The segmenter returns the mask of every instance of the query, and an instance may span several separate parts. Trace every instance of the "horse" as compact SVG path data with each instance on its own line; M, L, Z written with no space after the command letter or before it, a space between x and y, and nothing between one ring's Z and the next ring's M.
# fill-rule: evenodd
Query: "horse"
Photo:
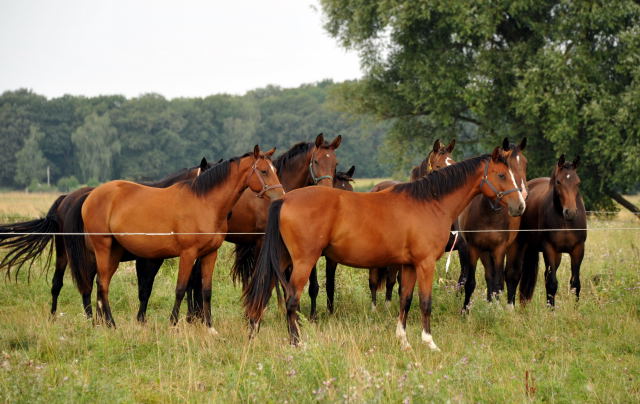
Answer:
M326 276L325 285L327 296L327 308L330 314L333 314L334 310L335 280L335 275L338 263L325 256L325 264ZM355 166L351 166L346 172L337 172L333 180L333 187L339 189L352 192L354 187L351 184L355 170ZM317 278L317 270L315 267L310 274L309 287L308 291L311 301L310 317L313 321L317 318L316 309L316 302L320 287Z
M202 262L203 303L205 323L211 334L217 334L211 323L211 282L218 249L222 243L227 229L227 218L233 206L247 187L258 195L274 199L281 197L284 193L270 159L275 149L262 153L256 144L253 152L220 163L190 181L184 181L167 188L153 188L122 180L108 182L96 188L83 200L77 202L82 204L80 217L68 224L64 229L88 232L87 238L71 237L67 249L79 288L87 287L87 257L92 251L97 266L98 284L98 306L107 326L115 326L108 299L109 283L125 250L146 259L163 259L173 257L180 257L175 303L170 318L172 325L177 323L180 306L195 258L200 258ZM165 233L155 237L148 237L144 233Z
M8 234L0 236L0 248L9 248L8 252L0 263L0 268L18 266L18 269L28 261L32 265L35 259L42 254L52 240L55 247L56 258L51 290L52 300L50 312L52 316L56 314L58 298L62 287L68 260L64 244L64 236L52 234L62 232L64 224L64 219L71 211L76 201L91 192L96 187L83 187L68 194L62 195L55 200L44 218L23 222L4 225L0 226L0 233L32 233L13 236ZM136 269L138 280L140 307L137 320L144 322L144 313L150 293L150 289L146 287L149 277L153 278L162 264L162 260L153 261L134 257L126 253L122 260L136 259ZM212 167L204 157L199 166L181 170L155 182L142 182L143 185L160 188L164 188L181 181L194 178L200 173ZM92 315L90 300L91 291L83 296L83 305L87 316L91 319ZM52 249L49 249L49 256L46 261L49 266Z
M587 236L586 225L586 213L583 201L579 191L580 179L577 172L580 160L579 156L572 162L565 161L565 156L561 155L552 172L551 177L539 178L529 181L529 196L527 209L521 220L520 230L528 230L519 233L513 248L509 251L507 263L513 263L507 266L506 278L507 288L507 299L510 304L515 304L516 288L520 282L520 301L524 304L531 300L537 279L539 252L542 252L545 264L545 275L547 299L547 304L553 308L558 285L556 272L561 260L561 253L569 253L571 261L571 273L570 286L578 301L580 294L580 269L584 254L584 247ZM551 231L545 229L568 229L560 231Z
M422 339L432 350L439 350L431 335L430 325L432 285L436 260L442 255L448 240L452 223L474 196L481 193L507 207L511 215L521 215L526 206L507 163L510 151L506 152L497 147L491 154L470 159L433 172L418 181L397 185L388 191L372 193L358 193L323 187L303 188L287 193L282 199L271 203L264 243L259 256L256 271L243 295L246 315L250 323L250 337L254 337L276 281L283 285L287 298L286 304L289 335L291 344L298 345L300 338L297 315L301 293L318 258L323 254L337 262L354 267L370 268L391 265L403 265L400 310L396 332L404 348L410 348L406 335L406 320L416 279L418 283L423 326ZM290 280L286 281L283 271L292 264Z
M274 163L278 177L286 192L302 187L315 185L324 186L333 186L336 175L337 158L335 152L341 143L342 137L339 135L330 142L326 142L322 133L316 137L315 142L301 142L296 144L276 159ZM262 235L257 233L263 233L266 225L269 201L257 198L253 192L246 190L232 209L228 223L228 234L225 240L235 244L235 258L231 273L233 281L241 281L243 290L254 270L255 263L262 241ZM189 304L190 318L201 318L201 288L199 282L190 281L187 291L187 300ZM199 263L197 263L192 274L192 279L199 279L200 275Z
M480 259L485 269L485 277L487 284L487 300L490 301L503 290L504 280L505 257L508 249L515 239L520 225L520 216L515 218L490 199L478 194L461 213L458 221L463 237L467 244L469 255L469 266L462 268L459 284L464 284L465 294L462 310L463 314L469 310L470 301L476 285L475 274L478 259ZM526 146L527 140L525 136L518 145L510 144L506 137L503 142L502 147L503 151L509 151L508 163L514 176L514 180L525 198L527 197L526 178L527 159L522 152Z
M440 169L455 163L455 161L450 157L456 142L454 138L447 147L438 138L434 143L433 148L423 162L411 170L411 182L414 182L434 170ZM372 306L372 310L375 310L377 305L377 291L381 289L384 281L386 287L385 300L388 305L391 302L393 289L400 272L400 267L396 266L379 268L371 268L369 271L369 286L371 294ZM455 236L451 235L447 244L444 250L458 250L460 263L462 270L468 266L468 250L465 242L461 239L456 242ZM389 188L399 182L385 181L376 185L370 192L377 192ZM458 226L457 221L452 225L452 230L457 230Z

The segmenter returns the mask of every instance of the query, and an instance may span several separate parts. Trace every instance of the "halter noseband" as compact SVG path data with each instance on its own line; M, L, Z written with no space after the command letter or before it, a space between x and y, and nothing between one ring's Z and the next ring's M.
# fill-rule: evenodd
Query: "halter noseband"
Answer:
M522 189L517 187L506 191L498 191L496 187L489 181L488 177L488 173L489 161L487 161L484 170L484 174L483 178L480 183L480 187L486 183L489 187L496 195L495 200L500 201L505 196L511 193L516 192L522 192ZM503 208L499 205L495 206L492 200L488 199L489 203L491 207L494 211L498 211Z
M309 165L309 172L314 185L317 185L320 181L324 179L328 179L333 181L333 176L327 175L316 177L313 168L313 163L315 155L315 151L314 151L311 156L311 157Z
M254 173L255 173L260 182L262 186L262 190L258 193L255 195L259 198L263 198L265 193L270 190L272 189L283 188L283 185L279 183L278 184L270 185L266 184L266 183L262 177L258 172L257 165L258 160L256 158L256 160L252 166L252 171L249 177Z

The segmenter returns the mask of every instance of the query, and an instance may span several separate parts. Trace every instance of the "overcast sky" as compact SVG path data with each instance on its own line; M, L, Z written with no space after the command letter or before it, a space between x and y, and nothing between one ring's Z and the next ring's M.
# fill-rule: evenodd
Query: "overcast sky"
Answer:
M243 94L249 90L272 84L284 87L294 87L328 78L339 81L361 77L357 54L342 49L322 28L323 20L317 0L193 0L171 1L105 0L0 0L0 91L28 88L49 98L67 94L92 96L100 94L122 94L130 98L148 92L159 93L169 98L199 96L221 93Z

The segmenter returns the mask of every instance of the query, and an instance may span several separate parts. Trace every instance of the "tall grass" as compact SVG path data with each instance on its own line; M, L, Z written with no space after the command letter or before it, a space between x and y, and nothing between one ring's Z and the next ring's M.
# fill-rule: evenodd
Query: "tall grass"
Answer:
M478 284L470 315L460 316L462 298L453 288L459 269L456 259L447 274L440 261L435 282L432 332L442 352L433 354L420 341L420 315L415 299L408 322L408 337L414 349L403 352L394 335L397 311L397 296L389 308L381 304L376 312L371 312L366 270L340 267L337 275L336 314L327 315L323 289L319 297L319 319L315 324L302 319L303 347L289 347L284 317L272 300L257 338L249 342L240 302L240 290L231 283L229 271L232 260L230 245L223 246L213 279L213 322L220 335L212 338L202 326L181 322L175 327L168 326L177 269L176 260L168 261L159 272L149 306L147 325L135 322L137 303L136 277L132 264L121 264L112 282L110 297L118 329L95 326L83 317L79 296L68 277L59 300L59 313L53 321L49 317L49 273L40 265L29 283L23 271L16 282L8 280L0 284L0 400L7 402L266 402L530 402L640 402L640 233L636 231L591 231L582 270L582 296L578 304L568 289L569 267L566 255L558 272L560 286L555 311L545 307L542 277L530 306L507 310L503 300L490 304L485 301L483 270L478 270ZM309 299L303 297L302 313L309 314ZM607 222L591 221L591 227L613 226ZM324 263L321 259L319 272L324 286Z

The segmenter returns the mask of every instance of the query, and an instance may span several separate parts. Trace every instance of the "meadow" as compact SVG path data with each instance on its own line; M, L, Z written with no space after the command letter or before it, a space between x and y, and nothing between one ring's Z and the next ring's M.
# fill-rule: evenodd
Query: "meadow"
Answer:
M170 327L168 317L173 303L177 261L167 261L158 275L149 306L147 323L142 325L134 320L138 303L135 271L132 263L122 263L111 284L110 296L117 329L95 326L83 316L80 297L67 273L56 316L49 316L51 272L41 260L29 272L25 269L0 283L0 402L109 402L276 402L280 403L337 402L640 402L640 230L616 230L640 226L640 221L623 213L607 220L592 218L581 275L583 289L578 303L568 289L569 267L566 255L558 272L560 286L554 311L545 306L542 270L532 304L510 310L503 299L494 303L485 302L484 270L477 269L478 285L469 315L461 316L462 296L453 288L460 269L456 258L446 273L443 258L437 266L431 331L442 352L432 352L420 342L420 319L416 296L407 324L408 338L414 349L403 351L394 334L398 305L396 294L390 307L380 303L375 313L371 309L366 270L339 267L336 282L336 314L328 315L324 299L324 259L319 263L320 287L318 322L302 321L303 347L290 347L284 318L273 298L256 339L249 341L240 300L240 288L232 283L229 274L232 257L231 245L223 245L214 276L212 305L214 325L220 336L211 337L203 326L184 322L185 307L179 325ZM44 215L56 194L0 193L0 219L5 222ZM302 314L309 313L309 298L302 297Z

